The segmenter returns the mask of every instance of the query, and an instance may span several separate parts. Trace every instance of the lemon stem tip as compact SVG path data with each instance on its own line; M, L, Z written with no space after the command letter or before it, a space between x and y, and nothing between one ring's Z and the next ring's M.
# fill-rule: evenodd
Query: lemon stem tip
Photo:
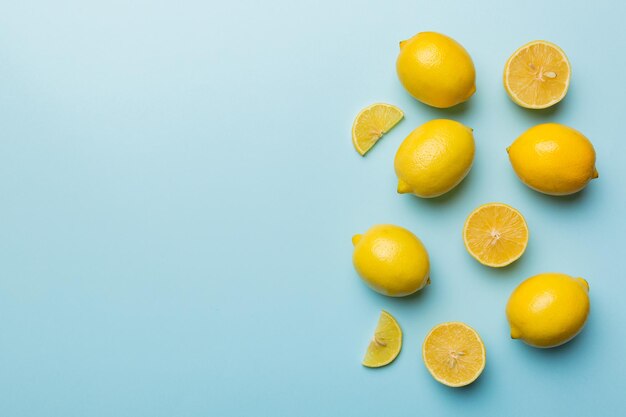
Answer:
M353 245L356 245L360 240L362 236L361 234L356 234L352 237L352 241Z
M521 336L521 334L518 329L514 328L511 328L511 338L514 339L519 339Z
M401 194L408 193L412 192L411 191L411 189L409 185L403 181L401 180L399 180L397 188L397 192Z

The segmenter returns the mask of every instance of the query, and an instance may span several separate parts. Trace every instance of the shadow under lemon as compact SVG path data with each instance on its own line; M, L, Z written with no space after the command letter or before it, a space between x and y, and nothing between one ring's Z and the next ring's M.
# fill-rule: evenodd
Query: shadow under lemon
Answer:
M431 378L433 383L440 386L440 390L451 393L451 395L458 397L462 397L473 396L482 389L482 390L486 389L486 384L488 384L488 380L490 377L490 366L489 353L487 353L487 357L483 371L477 379L468 385L463 386L459 387L449 387L440 383L435 380ZM424 368L426 373L429 371Z
M419 197L409 193L402 194L398 193L399 198L404 198L409 200L411 205L416 205L422 207L432 206L439 208L449 204L453 201L461 198L469 192L470 184L474 182L472 171L471 169L466 176L459 184L449 191L437 197L427 198ZM395 186L397 186L397 176L396 178L396 182Z
M518 105L507 97L508 106L513 109L519 119L527 121L533 125L536 124L554 122L555 118L556 117L568 109L568 101L567 96L559 102L545 109L528 109ZM568 97L572 90L570 85L568 92ZM506 93L503 89L503 94L506 95Z
M473 106L472 102L476 99L472 96L469 100L448 108L438 108L430 106L411 97L412 101L411 108L420 114L425 114L428 120L433 119L454 119L469 112ZM399 88L406 93L400 84Z
M529 345L518 339L511 339L516 345L515 349L521 352L521 354L532 358L529 360L540 367L545 366L542 361L550 364L566 362L577 359L575 357L581 349L589 349L582 347L591 343L592 336L590 331L588 331L592 324L592 317L591 313L585 325L579 334L569 341L562 345L550 348L537 348ZM510 330L507 323L507 330Z
M522 270L527 262L525 259L529 257L529 250L532 251L531 242L529 241L527 248L520 258L510 264L503 267L492 267L484 265L472 258L468 252L467 255L474 263L478 265L482 273L494 279L513 279L517 278L521 280L526 277L520 275L521 270Z
M519 189L530 198L541 201L541 203L547 204L553 206L566 206L570 205L574 207L581 202L588 200L590 195L594 193L594 184L600 177L593 179L581 190L575 193L567 195L557 196L545 194L538 191L534 190L523 183L515 173L511 166L511 175L513 175L517 181L517 188Z
M401 304L410 302L418 300L422 297L424 293L428 292L429 287L432 285L429 277L429 283L419 290L411 294L405 296L395 297L382 294L372 289L355 271L354 274L354 279L359 281L359 285L360 289L365 295L375 299L382 303Z

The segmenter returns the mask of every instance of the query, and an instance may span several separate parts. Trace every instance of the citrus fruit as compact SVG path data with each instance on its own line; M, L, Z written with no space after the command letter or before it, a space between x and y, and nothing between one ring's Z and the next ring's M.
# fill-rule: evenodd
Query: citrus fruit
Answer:
M526 343L534 347L547 348L558 346L567 342L576 336L582 329L587 319L590 308L590 303L588 294L589 286L586 280L559 273L544 273L529 278L521 283L512 293L506 307L506 313L511 330L511 337L515 339L521 339Z
M455 40L443 34L432 32L422 32L405 41L400 42L400 52L397 59L396 66L398 76L405 89L416 99L430 106L441 108L447 108L468 100L476 92L475 81L475 69L471 58L467 51Z
M524 218L519 211L505 204L499 203L488 203L477 208L467 217L463 230L463 237L466 249L481 264L492 267L503 267L508 265L520 258L526 249L529 237L529 231Z
M478 333L472 327L460 322L449 322L436 325L425 338L422 348L422 355L426 367L431 374L438 382L451 387L460 387L470 384L480 376L486 364L486 352L485 347Z
M378 103L369 106L360 111L353 122L352 131L352 141L355 148L360 155L365 155L376 143L380 138L397 124L404 117L404 113L398 107L388 104Z
M534 190L551 195L568 195L582 190L590 180L598 177L598 173L595 167L596 155L593 145L583 134L572 128L556 123L547 123L535 126L529 129L516 139L507 150L511 164L521 181Z
M511 99L520 106L531 109L541 109L549 107L561 101L565 96L569 87L571 71L569 61L563 50L556 45L547 41L537 40L522 46L514 52L505 64L503 80L505 89Z
M423 288L429 281L429 272L430 266L428 253L420 240L411 232L401 227L393 225L375 225L362 235L358 234L351 239L354 245L353 263L358 274L371 288L382 294L397 297L409 295Z
M392 362L397 357L401 350L402 344L402 331L399 325L393 316L384 310L381 313L373 338L369 344L362 363L365 367L382 367Z
M417 196L427 198L437 197L449 191L461 182L471 169L475 151L472 129L452 120L438 119L423 124L410 133L400 146L396 154L394 163L398 181L397 193L412 193Z

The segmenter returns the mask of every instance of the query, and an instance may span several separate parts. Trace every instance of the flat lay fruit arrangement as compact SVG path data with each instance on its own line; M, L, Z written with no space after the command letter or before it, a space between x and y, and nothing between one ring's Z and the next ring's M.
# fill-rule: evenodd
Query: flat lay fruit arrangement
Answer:
M568 342L584 328L590 310L589 285L585 279L556 272L544 272L523 280L509 296L505 311L500 313L508 321L511 339L518 339L535 348L552 348ZM501 150L508 156L513 171L525 185L538 192L557 197L579 192L598 176L595 151L590 140L574 128L555 123L544 123L530 128ZM411 131L398 148L393 164L399 194L413 194L414 198L436 198L454 189L471 171L476 150L473 129L456 121L441 118L429 121ZM422 103L437 108L448 108L469 100L476 91L476 72L471 56L459 42L443 34L432 32L422 32L401 43L396 65L399 81L409 94ZM421 240L409 230L398 225L379 224L352 236L353 264L358 276L373 290L388 297L405 297L431 284L429 253ZM565 99L570 83L571 65L564 51L552 42L536 40L519 47L504 64L503 89L514 103L531 111L548 108ZM470 208L463 229L459 231L469 255L486 267L505 268L523 256L528 244L530 233L526 218L516 209L502 202L486 202L478 207ZM446 322L436 326L423 338L422 357L425 367L435 380L450 387L469 385L479 377L486 364L486 347L477 331L464 322ZM403 110L391 104L377 103L365 107L355 118L352 129L352 142L357 152L363 157L404 118ZM390 312L382 311L362 364L375 369L392 363L402 350L402 328Z

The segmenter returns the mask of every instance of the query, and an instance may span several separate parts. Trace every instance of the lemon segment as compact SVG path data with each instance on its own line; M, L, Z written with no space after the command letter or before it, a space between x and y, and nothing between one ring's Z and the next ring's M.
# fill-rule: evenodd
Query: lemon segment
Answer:
M478 333L472 327L460 322L449 322L436 325L425 338L422 348L422 356L426 367L436 381L451 387L460 387L470 384L480 376L486 364L486 352L484 344Z
M505 89L511 99L520 106L531 109L541 109L549 107L561 101L565 96L569 87L571 72L570 64L564 51L556 45L547 41L538 40L529 43L517 49L505 64L503 80Z
M521 257L527 246L529 238L529 231L525 220L519 211L505 204L499 203L491 203L480 206L467 217L463 230L463 237L466 249L481 264L492 267L505 267Z
M581 278L576 278L560 273L544 273L529 278L521 283L512 293L506 307L506 313L513 339L520 339L532 346L542 348L548 348L562 345L576 336L584 327L590 310L589 291L589 285L587 281Z
M360 111L353 122L352 131L352 141L355 148L360 155L365 155L378 141L385 134L403 119L404 113L398 107L388 104L382 103L378 103L369 106Z
M392 362L397 357L401 350L402 344L402 331L399 325L393 316L384 310L381 313L374 335L366 351L362 364L367 367L375 368L384 366Z

